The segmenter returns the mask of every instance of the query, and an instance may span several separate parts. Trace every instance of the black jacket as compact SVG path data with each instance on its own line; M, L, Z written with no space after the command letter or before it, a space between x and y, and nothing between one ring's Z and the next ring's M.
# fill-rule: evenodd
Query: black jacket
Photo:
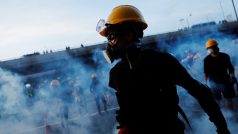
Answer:
M229 75L230 73L234 73L234 68L232 64L231 63L229 55L228 55L225 53L219 52L219 55L217 57L213 57L210 55L206 56L204 60L204 72L208 78L210 80L217 83L227 83L230 79Z
M207 113L212 121L214 122L218 129L228 128L227 127L225 120L218 106L214 100L210 91L208 88L192 78L181 64L171 55L167 53L154 51L155 50L146 50L139 48L133 48L126 51L126 56L111 69L110 73L109 86L115 89L120 109L116 118L121 127L126 126L131 130L133 134L144 132L148 133L153 132L175 133L178 124L178 106L179 100L176 89L176 85L183 86L190 94L196 98ZM131 70L129 64L133 65Z

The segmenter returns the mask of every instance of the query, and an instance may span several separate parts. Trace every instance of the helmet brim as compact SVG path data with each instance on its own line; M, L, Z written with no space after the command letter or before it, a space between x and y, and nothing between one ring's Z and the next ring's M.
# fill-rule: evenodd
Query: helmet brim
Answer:
M106 25L105 23L106 27L98 33L101 34L99 35L106 37L107 35L106 36L108 29L107 25L108 26L109 25L114 25L112 24L110 24L106 23ZM146 24L146 23L134 21L132 20L131 22L139 23L141 28L144 30L149 26ZM119 24L120 23L116 23L114 24ZM129 22L131 21L126 21ZM125 23L127 22L122 22Z
M106 37L107 28L104 28L103 30L99 32L100 35Z

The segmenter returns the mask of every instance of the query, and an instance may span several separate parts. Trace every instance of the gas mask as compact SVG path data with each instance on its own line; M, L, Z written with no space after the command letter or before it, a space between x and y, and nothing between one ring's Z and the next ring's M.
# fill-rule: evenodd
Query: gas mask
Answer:
M109 64L112 64L114 61L115 60L119 58L120 58L121 52L121 51L116 45L112 46L109 44L107 44L106 48L107 49L103 51L103 55L106 60Z
M123 56L123 52L125 55L125 50L127 47L127 43L124 38L126 32L127 34L128 30L127 26L122 26L122 24L107 24L105 20L101 19L98 23L96 29L99 33L103 31L103 29L105 33L102 35L105 36L107 38L108 42L108 43L106 46L106 50L103 51L103 55L106 60L109 64L111 64L115 61L114 60L121 58ZM106 32L105 30L106 28Z
M215 52L214 51L213 49L212 49L207 49L207 54L209 55Z
M118 42L122 43L120 42L123 40L122 37L123 34L122 33L120 30L117 30L113 32L108 32L107 35L108 45L107 43L106 49L107 50L103 51L103 54L108 63L111 64L113 63L113 61L121 57L122 53L122 47L121 49L118 45Z

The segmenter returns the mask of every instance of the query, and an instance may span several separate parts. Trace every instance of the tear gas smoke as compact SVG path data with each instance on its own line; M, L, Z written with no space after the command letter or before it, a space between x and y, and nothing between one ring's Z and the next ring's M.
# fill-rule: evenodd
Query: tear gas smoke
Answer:
M172 47L167 47L166 50L176 57L185 68L192 77L204 84L206 84L203 75L203 60L207 54L205 47L205 42L206 44L207 39L212 38L218 41L219 45L220 51L226 53L230 56L232 64L236 70L236 77L238 77L238 70L237 72L238 66L237 61L238 57L237 53L238 49L238 37L236 36L228 35L217 32L216 33L203 36L203 37L192 35L191 34L192 38L186 38L178 40ZM208 117L201 108L197 101L186 92L183 88L178 86L178 92L180 100L180 104L184 110L188 117L193 128L192 133L187 126L188 133L195 134L211 134L215 133L215 127L208 119ZM237 107L238 105L238 99L237 97L233 99L236 109L235 113L228 110L222 106L221 108L224 115L227 121L229 129L230 129L232 134L238 132L237 124L238 126L238 121L237 117L238 111Z
M0 69L0 110L0 129L2 134L13 134L17 132L19 134L45 134L73 133L81 133L85 134L98 133L109 134L113 133L116 122L114 118L115 110L117 107L113 91L107 87L107 75L109 67L104 64L98 63L99 67L96 69L88 65L82 63L77 59L72 58L69 62L69 66L65 65L60 74L55 76L55 78L39 78L39 80L33 80L37 83L30 83L29 81L25 81L24 76L20 76L7 70ZM102 116L98 114L97 106L94 97L95 93L91 93L89 90L91 82L91 74L96 72L101 82L97 88L100 92L104 88L108 89L107 94L109 100L107 108L108 113L102 112ZM51 88L51 82L53 79L59 81L60 88ZM98 51L94 53L98 56ZM103 60L105 59L97 59L97 61ZM62 95L68 93L69 96ZM101 107L101 111L105 110Z
M45 134L48 132L60 134L64 132L90 134L116 134L117 132L116 128L117 124L115 120L115 109L117 109L117 104L113 90L108 87L109 70L113 65L107 64L100 50L95 50L92 57L94 66L87 65L78 59L72 58L68 61L68 65L66 65L61 69L61 73L52 78L48 77L35 80L37 84L30 83L26 87L26 84L22 77L6 70L0 69L0 129L2 134L13 134L17 132L19 134ZM204 83L203 76L203 58L207 55L204 45L208 38L213 38L218 39L220 50L229 54L233 64L237 70L238 62L237 64L238 54L237 56L238 44L237 37L228 36L217 33L215 34L202 37L194 35L191 35L192 38L182 38L175 42L171 46L160 40L158 40L159 47L166 50L171 53L177 58L193 77L199 81ZM178 87L178 92L180 99L180 104L186 113L190 121L193 128L193 134L208 134L215 133L215 128L201 109L196 101L184 90L180 87ZM92 80L91 73L96 73L100 83L97 90L107 89L106 92L110 95L110 100L108 104L109 113L102 112L102 116L98 114L97 106L95 100L95 95L90 90L90 85ZM228 122L228 126L233 133L238 131L237 122L234 118L234 114L223 108L221 108ZM54 90L50 87L50 84L52 79L58 80L62 89ZM62 99L58 97L66 92L63 89L72 90L71 98L66 98ZM68 113L68 121L64 122L62 114L64 110ZM192 133L188 128L187 129L187 133ZM103 103L100 107L101 107L104 112ZM236 76L238 76L236 70Z

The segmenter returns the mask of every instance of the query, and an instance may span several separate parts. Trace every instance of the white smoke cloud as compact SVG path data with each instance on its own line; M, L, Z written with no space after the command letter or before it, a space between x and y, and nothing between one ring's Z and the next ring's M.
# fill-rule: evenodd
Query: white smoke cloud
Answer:
M205 47L205 42L206 44L207 39L212 38L218 41L219 45L220 51L228 54L235 69L236 77L238 77L238 66L237 61L238 57L237 53L238 49L238 43L237 41L238 37L217 32L208 35L200 36L193 36L192 39L184 38L178 41L171 47L165 48L170 52L177 58L186 69L192 77L201 82L205 84L205 81L203 75L203 60L207 54ZM182 88L178 86L178 92L180 99L180 104L184 110L188 117L190 121L193 128L193 132L189 131L186 133L197 134L211 134L215 133L216 128L209 120L207 116L203 110L199 112L200 107L196 100L192 97ZM238 103L238 99L236 96L233 100L235 108L235 112L231 112L222 106L221 108L226 120L227 120L228 126L232 134L235 134L238 130L237 126L238 124L237 115L238 111L237 107ZM189 51L190 52L199 56L193 59L191 65L187 60L186 62Z
M50 88L50 81L53 79L58 79L63 86L67 80L75 80L74 84L80 86L84 90L84 94L78 94L80 98L79 102L75 102L75 99L69 106L69 121L67 122L70 133L74 134L79 133L87 134L96 133L110 134L117 128L114 128L115 121L114 114L114 109L110 110L110 108L116 107L115 98L112 93L111 98L112 102L113 101L112 105L108 106L109 113L102 112L102 116L98 115L97 109L95 104L94 97L90 91L89 92L89 87L91 83L91 74L97 71L98 75L100 78L103 86L97 88L103 88L107 87L106 82L107 84L107 78L105 73L109 67L108 66L105 70L104 65L100 65L96 70L92 67L81 62L81 59L68 59L69 66L66 65L61 68L62 72L58 76L50 78L42 78L37 81L37 86L34 86L35 93L35 97L31 98L26 96L25 83L23 77L6 70L0 69L0 116L0 129L2 134L13 134L17 132L19 134L40 134L45 133L48 127L52 133L57 134L62 133L67 130L61 126L61 121L60 112L61 106L65 100L60 100L56 97L60 92L52 92ZM86 106L79 103L85 98ZM102 60L99 53L98 61ZM111 126L112 127L109 129L105 127ZM102 125L101 122L106 122Z

